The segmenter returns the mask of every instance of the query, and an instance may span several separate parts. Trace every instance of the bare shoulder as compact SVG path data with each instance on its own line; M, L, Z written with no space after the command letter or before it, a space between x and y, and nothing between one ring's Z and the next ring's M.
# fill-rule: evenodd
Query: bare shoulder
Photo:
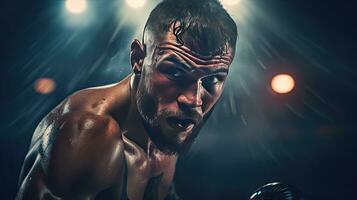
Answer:
M114 119L109 116L98 115L84 111L77 111L67 113L53 121L46 129L40 141L39 152L41 156L41 164L48 181L48 187L55 191L54 193L66 196L75 192L86 193L96 193L110 186L119 179L121 179L121 175L124 168L124 149L119 126Z
M109 86L101 88L84 89L69 96L43 118L37 127L33 135L30 148L24 162L19 181L19 186L18 199L31 199L42 195L46 191L57 197L75 199L84 199L93 198L102 191L112 187L122 185L125 166L124 146L121 131L119 124L110 114L110 106L115 102L120 102L120 99L114 98L112 90L114 88Z
M85 121L90 118L96 121L96 125L104 124L100 122L103 122L109 118L103 112L105 109L105 98L104 91L100 89L93 89L89 88L87 89L80 90L67 97L58 105L44 117L38 125L33 135L31 143L31 148L41 138L48 127L59 123L66 122L80 122L80 120Z
M66 199L89 199L93 198L100 192L115 185L121 185L123 180L123 173L125 168L124 149L123 141L121 135L120 128L114 119L106 115L99 115L86 111L74 111L61 114L51 113L41 122L37 131L40 136L33 146L24 162L23 175L17 198L20 199L42 199L42 195L47 194Z
M78 91L66 98L66 99L62 104L64 111L74 111L79 110L83 111L84 110L95 113L99 114L103 114L104 113L106 109L105 109L108 105L113 104L113 101L118 101L122 100L115 97L114 96L115 92L113 91L117 88L117 84L113 84L111 85L107 85L99 87L89 88L81 90Z
M118 122L110 115L111 109L115 103L124 101L113 94L118 94L112 91L126 91L121 88L113 86L104 86L106 87L84 89L69 96L42 119L35 131L31 142L31 146L24 163L20 178L21 187L21 191L26 191L26 188L37 187L32 184L30 180L35 180L35 177L44 177L46 188L56 196L65 198L70 197L93 197L99 192L109 188L114 185L121 185L125 168L124 146L120 127ZM33 169L37 169L36 173Z

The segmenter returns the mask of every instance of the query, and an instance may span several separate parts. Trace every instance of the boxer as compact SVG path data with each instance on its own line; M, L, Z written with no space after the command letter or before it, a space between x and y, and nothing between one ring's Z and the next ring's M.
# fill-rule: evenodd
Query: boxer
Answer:
M178 156L189 149L204 123L209 117L222 93L228 72L234 57L237 38L237 26L218 0L164 0L153 9L145 25L142 41L134 40L131 45L130 57L132 73L118 83L110 85L81 90L69 96L43 118L35 130L28 153L25 159L20 177L17 199L47 199L53 200L62 199L104 199L157 200L177 198L172 184Z

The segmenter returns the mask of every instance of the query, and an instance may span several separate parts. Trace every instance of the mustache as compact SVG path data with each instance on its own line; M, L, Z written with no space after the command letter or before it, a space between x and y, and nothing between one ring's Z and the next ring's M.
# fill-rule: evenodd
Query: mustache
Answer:
M161 111L160 114L161 117L166 118L173 117L181 119L191 119L195 121L197 123L201 122L203 120L203 116L197 110L193 110L195 109L185 111L185 112L180 110L176 111L171 110L167 109L165 109Z

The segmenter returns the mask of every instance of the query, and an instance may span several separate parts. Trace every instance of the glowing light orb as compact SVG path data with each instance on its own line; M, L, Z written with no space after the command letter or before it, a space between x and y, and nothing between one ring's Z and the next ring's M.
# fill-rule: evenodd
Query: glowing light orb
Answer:
M87 6L87 1L85 0L66 0L65 6L66 4L66 9L70 12L74 14L78 14L82 13L86 10Z
M144 6L146 2L146 0L126 0L126 2L128 5L129 6L133 8L138 8Z
M241 1L239 0L221 0L221 2L223 5L232 6L237 4Z
M54 90L56 86L55 82L52 79L48 78L40 78L39 80L38 78L34 84L34 87L35 91L41 94L48 94L54 91Z
M291 75L285 74L280 74L275 76L274 76L271 82L271 86L273 90L274 91L281 94L289 93L295 86L295 82Z

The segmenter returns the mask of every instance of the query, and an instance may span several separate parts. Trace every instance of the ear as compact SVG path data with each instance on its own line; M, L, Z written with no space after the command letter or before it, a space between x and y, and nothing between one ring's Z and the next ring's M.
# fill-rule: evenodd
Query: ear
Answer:
M142 44L141 44L139 40L135 39L132 43L131 46L130 59L132 68L135 75L140 75L142 70L143 62L145 55L145 46Z

